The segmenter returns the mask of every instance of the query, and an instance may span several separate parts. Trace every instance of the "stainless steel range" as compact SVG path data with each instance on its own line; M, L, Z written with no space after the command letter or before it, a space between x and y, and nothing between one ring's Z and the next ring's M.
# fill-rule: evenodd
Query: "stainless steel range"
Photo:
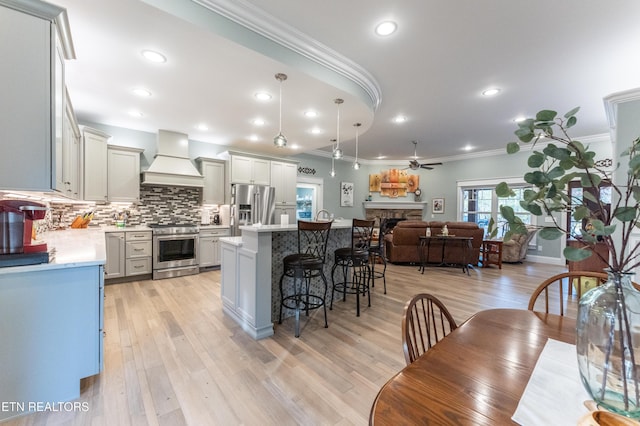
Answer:
M161 279L196 274L199 272L198 260L198 226L193 224L150 224L149 226L152 230L153 252L153 279Z

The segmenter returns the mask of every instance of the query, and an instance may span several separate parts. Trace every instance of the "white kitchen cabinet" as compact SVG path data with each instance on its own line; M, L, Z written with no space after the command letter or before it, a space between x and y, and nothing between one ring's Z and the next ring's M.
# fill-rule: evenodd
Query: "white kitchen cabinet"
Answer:
M65 88L65 103L62 132L61 147L56 141L56 190L66 197L79 200L81 191L80 172L81 167L80 154L80 142L81 136L80 131L67 90Z
M275 206L274 223L277 224L281 224L281 215L286 214L289 216L289 224L293 224L296 223L296 205L281 204L277 203Z
M241 243L231 242L224 239L222 243L221 290L221 298L223 302L223 310L239 322L245 330L256 327L256 298L258 294L256 290L257 280L256 276L257 266L256 252L243 248Z
M143 150L136 148L124 147L112 145L107 145L107 197L110 202L138 202L140 199L140 155Z
M14 0L8 3L11 7L0 6L0 79L3 83L0 99L0 130L3 142L0 164L0 189L19 190L50 191L57 188L56 151L62 152L62 132L64 109L64 60L74 57L71 39L67 36L71 32L64 26L67 21L65 10L51 4Z
M266 185L270 185L270 161L266 159L232 155L230 160L231 174L230 184L231 183Z
M125 276L132 276L152 273L152 231L139 230L135 231L125 231Z
M104 270L106 279L125 277L125 232L105 232L106 246L106 262Z
M270 185L275 188L275 193L276 203L284 204L288 204L295 208L296 204L296 195L297 173L297 163L281 162L271 161L271 180Z
M200 167L200 171L204 178L204 185L202 195L202 204L225 204L225 192L226 188L225 179L225 162L221 160L211 159L200 157L196 159Z
M87 201L106 202L108 198L107 159L107 143L110 136L105 133L98 130L87 127L82 127L82 134L83 166L83 185L84 189L83 200Z
M223 241L220 246L221 254L221 297L224 309L235 318L237 295L237 250L240 243L234 243L227 241Z
M230 236L230 228L201 228L199 235L199 250L198 254L199 260L199 267L204 268L216 266L220 266L221 260L220 243L219 238L225 236Z
M256 299L259 293L256 289L258 281L256 274L257 272L257 252L240 247L237 252L237 295L236 312L249 326L256 327L256 308L257 306Z

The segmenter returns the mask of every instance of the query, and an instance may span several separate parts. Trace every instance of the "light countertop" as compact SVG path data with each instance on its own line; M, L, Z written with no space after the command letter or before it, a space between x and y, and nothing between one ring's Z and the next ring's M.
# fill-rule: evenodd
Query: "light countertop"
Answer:
M233 237L220 237L219 240L222 243L227 243L238 247L242 246L243 242L241 236L235 236Z
M297 222L292 224L284 225L261 225L241 226L238 228L244 232L254 232L259 233L291 231L295 231L298 229ZM343 219L341 220L334 220L332 227L334 229L352 228L352 220L347 220Z
M53 262L33 265L6 267L0 268L0 274L15 273L52 269L67 268L97 265L102 265L106 263L106 255L104 230L100 228L74 229L68 229L64 230L50 231L39 236L38 241L43 241L47 243L49 250L55 247L55 258Z

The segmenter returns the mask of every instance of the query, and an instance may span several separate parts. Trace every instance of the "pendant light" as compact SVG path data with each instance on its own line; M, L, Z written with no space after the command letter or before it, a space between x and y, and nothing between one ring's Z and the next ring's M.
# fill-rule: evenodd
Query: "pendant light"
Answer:
M337 129L336 146L333 152L332 158L337 159L343 158L342 157L342 151L340 148L340 105L344 102L343 99L338 98L334 100L334 102L337 106Z
M355 122L354 127L356 127L356 135L355 142L356 140L355 155L355 160L353 164L353 168L358 171L360 167L360 163L358 161L358 144L359 128L361 125L361 123L356 123Z
M333 156L332 157L332 162L330 174L330 177L335 177L336 174L335 169L335 160ZM337 141L335 140L337 139L332 139L330 140L332 143L332 150L336 151L335 150L333 142Z
M285 147L287 143L287 139L285 137L282 133L282 82L287 79L287 75L282 73L278 73L274 76L280 83L279 109L279 133L275 136L273 141L275 146L280 148Z

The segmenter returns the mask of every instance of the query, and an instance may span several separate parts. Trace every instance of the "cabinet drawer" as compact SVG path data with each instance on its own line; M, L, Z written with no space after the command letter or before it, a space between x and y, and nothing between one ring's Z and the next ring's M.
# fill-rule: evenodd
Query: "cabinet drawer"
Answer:
M126 244L126 258L147 257L152 255L152 241L127 241Z
M230 230L228 229L204 229L206 230L201 230L199 234L200 238L212 237L229 236L230 234Z
M127 231L126 234L126 241L152 240L152 232L150 231Z
M125 268L126 276L138 275L143 274L148 274L152 273L152 266L151 257L146 257L143 258L126 259L126 264Z

